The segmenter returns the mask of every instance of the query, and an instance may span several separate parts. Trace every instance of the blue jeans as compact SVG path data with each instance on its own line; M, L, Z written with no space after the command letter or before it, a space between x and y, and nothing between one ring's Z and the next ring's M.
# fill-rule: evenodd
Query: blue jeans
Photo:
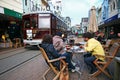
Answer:
M97 58L94 56L90 55L90 53L89 53L85 55L84 56L84 61L87 65L88 66L91 68L91 71L95 71L96 69L96 67L94 63L92 62Z
M75 65L74 67L72 63L71 64L71 59L72 53L67 53L67 52L63 54L60 56L65 56L66 57L65 62L68 63L68 68L71 69L75 69Z

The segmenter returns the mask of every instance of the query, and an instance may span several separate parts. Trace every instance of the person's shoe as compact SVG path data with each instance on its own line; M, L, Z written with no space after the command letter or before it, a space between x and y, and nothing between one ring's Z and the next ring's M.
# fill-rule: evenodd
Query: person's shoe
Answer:
M78 72L80 68L79 67L75 67L75 69L70 70L73 72L77 71Z
M71 62L75 67L76 63L75 62L71 61Z

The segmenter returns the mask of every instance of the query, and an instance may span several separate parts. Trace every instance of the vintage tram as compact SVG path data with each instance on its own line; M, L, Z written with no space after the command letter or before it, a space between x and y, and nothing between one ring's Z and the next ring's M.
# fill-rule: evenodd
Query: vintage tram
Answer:
M67 28L67 25L64 20L52 13L31 13L33 14L29 14L23 15L22 20L23 26L22 30L23 28L22 32L23 30L23 40L25 48L27 46L29 46L41 44L42 38L45 34L48 34L55 35L57 31L62 31L63 33L66 32Z

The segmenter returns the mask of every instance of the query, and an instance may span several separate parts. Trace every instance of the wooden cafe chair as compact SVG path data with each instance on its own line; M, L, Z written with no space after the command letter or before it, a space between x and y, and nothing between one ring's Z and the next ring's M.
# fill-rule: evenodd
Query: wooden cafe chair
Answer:
M106 69L112 61L117 53L119 49L120 45L118 43L114 43L110 49L109 51L109 55L103 56L104 58L105 56L105 61L99 61L97 58L94 62L94 63L98 69L98 71L97 71L90 76L95 77L97 76L101 73L103 73L109 77L109 78L113 78L112 77L106 70ZM95 56L99 56L101 55L97 55Z
M107 40L105 45L102 45L105 51L105 52L109 50L111 46L112 40Z
M16 48L21 47L21 39L20 38L16 38L14 39L15 41L14 47Z
M49 70L48 68L43 75L43 79L46 80L45 76L46 76L47 73L51 70L57 75L51 80L59 80L57 79L62 80L69 80L69 75L67 63L62 59L65 59L65 57L62 57L50 60L47 55L45 51L42 47L38 46L45 60L49 66ZM54 61L60 61L60 72L54 65L53 67L52 62L56 62Z

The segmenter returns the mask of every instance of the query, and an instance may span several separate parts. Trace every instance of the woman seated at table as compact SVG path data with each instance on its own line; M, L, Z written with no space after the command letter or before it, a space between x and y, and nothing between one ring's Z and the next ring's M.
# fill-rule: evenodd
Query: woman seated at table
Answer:
M77 67L73 66L73 64L71 62L71 54L70 54L66 52L63 54L59 54L55 48L54 49L52 35L48 34L47 34L45 35L44 35L42 43L40 46L45 50L49 58L49 59L53 59L61 57L64 57L62 56L66 57L65 61L66 61L67 64L68 62L68 69L72 71L73 72L77 71L80 69ZM57 67L59 70L60 68L60 62L54 62L53 65Z

